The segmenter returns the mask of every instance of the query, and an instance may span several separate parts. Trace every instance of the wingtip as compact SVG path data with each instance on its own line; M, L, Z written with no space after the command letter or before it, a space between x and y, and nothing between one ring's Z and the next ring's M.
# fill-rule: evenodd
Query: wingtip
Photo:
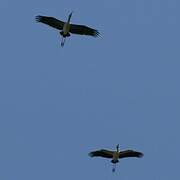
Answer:
M35 17L36 22L40 22L42 17L43 16L38 15L36 16Z
M98 30L95 30L94 33L94 37L101 37L101 35Z
M91 152L87 154L91 157L93 157L93 153Z
M138 155L139 159L140 158L144 156L144 154L140 152Z

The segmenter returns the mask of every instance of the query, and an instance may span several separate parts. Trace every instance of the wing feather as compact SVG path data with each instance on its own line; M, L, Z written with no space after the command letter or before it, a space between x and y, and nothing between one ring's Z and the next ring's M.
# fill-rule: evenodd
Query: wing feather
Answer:
M135 157L139 158L143 156L143 153L131 150L124 150L126 151L121 151L119 154L119 158L124 158L131 157Z
M103 149L100 149L102 150L93 151L89 153L89 156L94 157L98 157L111 158L113 157L113 153L115 152L107 150Z
M83 25L81 25L71 24L70 28L70 32L76 34L83 35L87 35L95 37L98 37L100 34L98 30L90 28L90 27Z
M36 16L36 21L39 22L43 23L57 29L62 30L63 28L64 22L57 19L53 17L42 16L38 15L40 16Z

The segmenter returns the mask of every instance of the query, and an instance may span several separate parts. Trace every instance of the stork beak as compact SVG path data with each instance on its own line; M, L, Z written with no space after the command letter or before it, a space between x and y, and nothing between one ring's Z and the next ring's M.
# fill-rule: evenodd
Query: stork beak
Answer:
M69 15L69 17L71 17L73 13L73 10Z
M119 144L118 143L116 147L118 151L119 148Z

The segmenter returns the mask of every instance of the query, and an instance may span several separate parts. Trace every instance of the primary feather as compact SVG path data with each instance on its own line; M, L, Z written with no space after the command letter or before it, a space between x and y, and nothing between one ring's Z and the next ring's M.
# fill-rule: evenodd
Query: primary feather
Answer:
M113 151L106 150L104 149L100 149L102 150L93 151L89 153L89 156L94 157L99 157L112 158L113 156Z
M43 23L57 29L62 30L64 25L64 22L57 19L53 17L41 16L36 16L36 21L39 22Z
M123 151L120 151L119 154L119 158L133 157L135 157L139 158L143 156L143 153L131 150L127 150Z
M90 28L90 27L83 25L70 24L70 32L76 34L83 35L87 35L97 37L101 34L98 32L98 30Z

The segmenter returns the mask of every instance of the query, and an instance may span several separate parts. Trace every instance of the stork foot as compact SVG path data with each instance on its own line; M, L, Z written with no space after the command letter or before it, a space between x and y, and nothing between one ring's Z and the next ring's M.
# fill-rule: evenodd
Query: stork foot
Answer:
M64 42L61 42L61 47L65 46L64 45Z
M113 164L112 171L114 173L116 169L116 164Z

